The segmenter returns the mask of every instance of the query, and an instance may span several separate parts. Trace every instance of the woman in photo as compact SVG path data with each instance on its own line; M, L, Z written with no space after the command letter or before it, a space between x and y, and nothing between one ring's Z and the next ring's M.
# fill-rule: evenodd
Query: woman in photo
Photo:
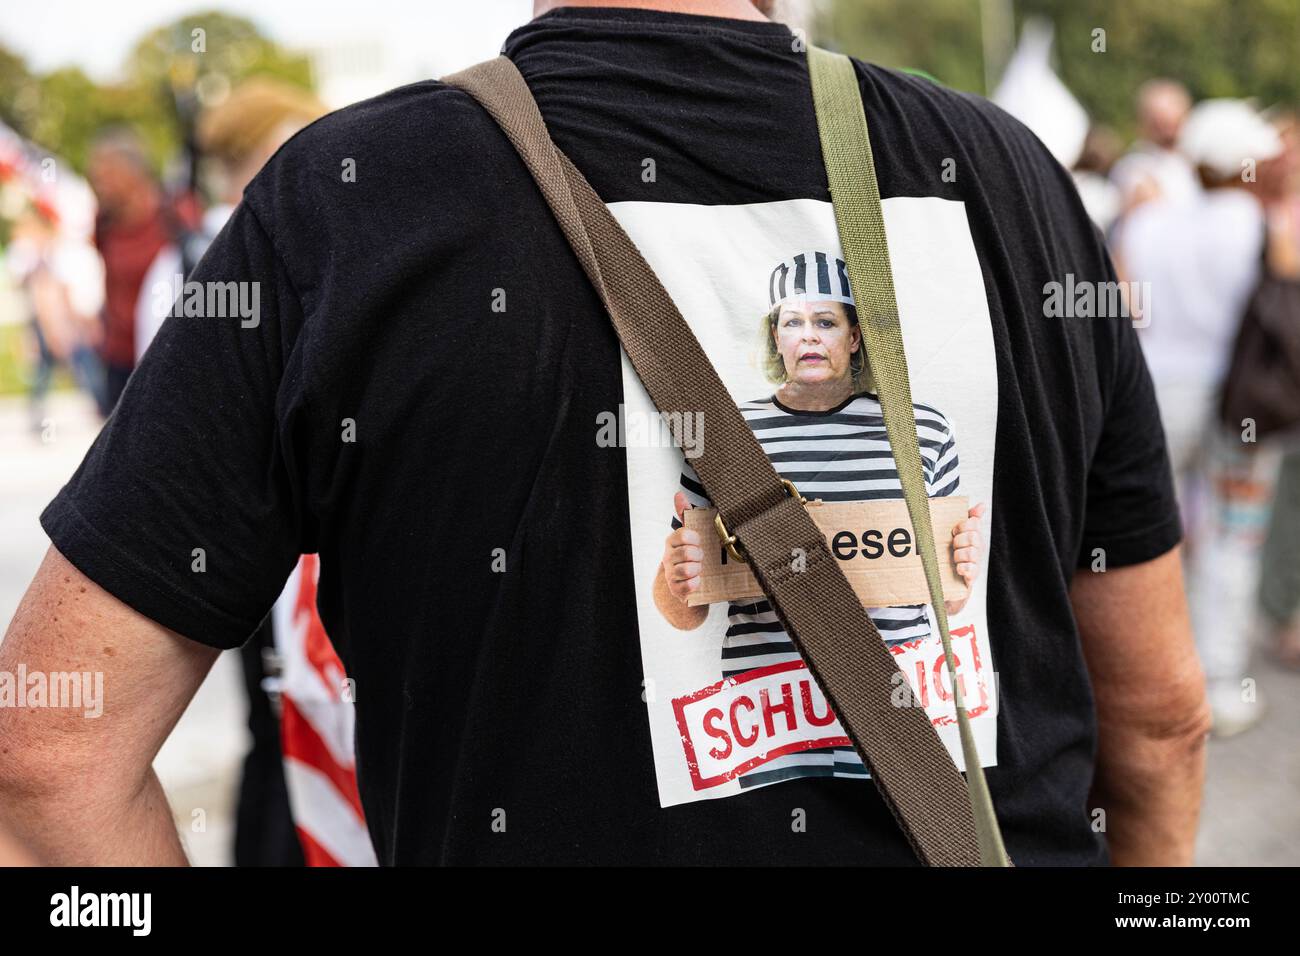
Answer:
M885 430L881 405L872 385L845 262L824 252L809 250L778 264L769 278L769 310L763 321L765 372L777 387L771 396L741 404L741 411L780 476L793 482L803 496L833 502L903 499L903 492ZM712 507L696 474L687 461L674 500L675 515L654 584L654 600L662 615L679 630L695 630L707 619L708 605L688 606L688 597L699 588L703 547L717 546L682 525L686 509ZM730 605L721 654L724 678L798 659L798 653L766 598ZM928 497L957 495L960 481L958 456L951 424L938 409L920 403L913 404ZM866 777L866 769L851 746L783 755L739 777L742 787L802 776ZM888 646L924 639L931 635L930 615L925 604L866 609ZM951 545L957 572L970 587L978 575L982 546L979 523L985 507L980 503L953 529ZM966 604L964 599L945 604L950 616Z

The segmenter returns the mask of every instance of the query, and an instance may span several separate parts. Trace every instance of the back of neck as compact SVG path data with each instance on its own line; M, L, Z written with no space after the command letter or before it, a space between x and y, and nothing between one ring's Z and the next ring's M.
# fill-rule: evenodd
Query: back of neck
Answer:
M534 0L534 17L539 16L557 7L622 7L655 10L673 13L758 21L767 20L763 12L770 11L772 0Z

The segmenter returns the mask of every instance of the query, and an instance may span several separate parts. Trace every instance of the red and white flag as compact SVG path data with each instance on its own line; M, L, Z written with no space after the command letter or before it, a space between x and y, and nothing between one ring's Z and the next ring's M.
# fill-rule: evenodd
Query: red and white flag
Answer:
M341 662L333 648L316 611L316 594L319 566L316 555L303 555L272 612L276 647L283 665L279 683L281 706L281 736L286 780L293 819L309 866L377 866L377 861L366 825L357 786L354 751L354 695Z

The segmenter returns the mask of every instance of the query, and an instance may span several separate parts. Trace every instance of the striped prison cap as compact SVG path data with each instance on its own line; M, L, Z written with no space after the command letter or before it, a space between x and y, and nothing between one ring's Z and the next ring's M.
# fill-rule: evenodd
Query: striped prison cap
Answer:
M789 301L833 301L855 305L844 260L820 251L805 251L781 262L773 270L769 279L769 304L771 308Z

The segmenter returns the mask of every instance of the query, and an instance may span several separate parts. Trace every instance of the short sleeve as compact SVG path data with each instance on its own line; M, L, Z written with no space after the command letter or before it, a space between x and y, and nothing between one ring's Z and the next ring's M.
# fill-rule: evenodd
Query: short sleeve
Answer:
M1109 373L1102 373L1104 418L1100 436L1088 471L1083 532L1076 566L1089 567L1103 554L1106 568L1147 562L1167 552L1181 541L1182 529L1163 428L1152 382L1131 318L1121 317L1097 320L1099 368L1109 367Z
M680 478L680 489L686 496L689 506L693 508L711 508L712 504L706 493L704 488L692 466L687 461L684 465ZM671 520L671 525L674 530L682 527L682 523L674 513Z
M921 438L922 442L932 440L936 442L935 459L927 478L928 496L934 498L957 495L960 490L960 464L954 432L948 418L927 407L917 406L916 412L919 436L934 434L934 439Z
M302 321L299 306L270 239L247 203L242 201L198 265L182 293L182 308L169 315L131 378L118 405L73 477L42 513L41 522L55 547L88 577L135 610L190 639L222 649L241 645L266 616L299 555L300 532L277 409L285 407L284 358ZM141 295L167 295L166 289L142 289Z

